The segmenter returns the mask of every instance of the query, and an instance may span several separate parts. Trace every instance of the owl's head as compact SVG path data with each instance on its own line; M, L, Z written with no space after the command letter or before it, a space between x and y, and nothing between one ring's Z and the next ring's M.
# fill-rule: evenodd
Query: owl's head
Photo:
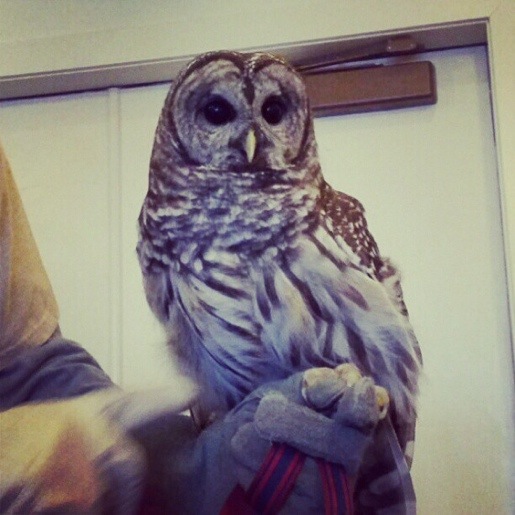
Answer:
M160 121L174 147L176 156L185 165L199 166L222 171L271 171L288 169L303 159L310 148L314 153L314 143L312 123L308 100L303 79L295 69L280 58L264 53L245 54L233 52L212 52L196 57L179 75L167 97Z

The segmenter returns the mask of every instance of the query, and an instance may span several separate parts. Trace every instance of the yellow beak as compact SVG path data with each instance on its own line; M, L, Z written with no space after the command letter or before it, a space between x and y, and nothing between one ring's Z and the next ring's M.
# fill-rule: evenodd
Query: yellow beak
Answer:
M254 130L251 129L247 135L247 136L245 144L245 151L247 156L248 162L249 163L251 163L254 157L255 152L256 148L256 138Z

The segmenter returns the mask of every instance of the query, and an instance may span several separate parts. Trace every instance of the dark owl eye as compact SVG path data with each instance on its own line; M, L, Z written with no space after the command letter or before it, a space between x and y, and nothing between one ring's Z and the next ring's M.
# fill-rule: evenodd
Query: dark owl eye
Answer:
M261 113L266 122L271 125L275 125L279 124L282 120L285 114L287 109L285 101L281 97L277 96L270 96L264 102L261 109Z
M202 109L203 114L208 123L218 126L226 124L232 121L236 118L236 112L232 105L228 101L221 97L214 97Z

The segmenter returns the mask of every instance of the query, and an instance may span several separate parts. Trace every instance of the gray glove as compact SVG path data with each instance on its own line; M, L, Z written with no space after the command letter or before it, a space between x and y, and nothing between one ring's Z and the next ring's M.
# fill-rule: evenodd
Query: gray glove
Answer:
M344 369L313 369L304 373L298 373L285 380L271 383L260 387L223 418L210 426L197 436L194 431L193 424L187 417L166 418L141 430L135 435L148 452L150 469L145 500L147 510L188 514L218 514L238 484L247 489L271 447L271 442L283 442L309 455L282 513L324 513L324 501L317 464L312 458L316 457L342 465L350 476L354 475L371 440L371 435L377 423L386 414L387 396L385 391L375 386L370 378L362 378L356 368L345 364Z

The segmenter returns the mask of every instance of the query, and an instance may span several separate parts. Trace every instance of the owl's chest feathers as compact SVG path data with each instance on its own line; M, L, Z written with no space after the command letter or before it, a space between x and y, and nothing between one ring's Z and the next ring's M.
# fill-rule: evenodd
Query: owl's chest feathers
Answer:
M315 208L321 193L316 182L299 181L293 182L286 180L279 176L269 177L273 172L250 173L220 172L198 174L195 181L190 175L186 184L174 188L174 196L168 205L162 207L161 234L165 234L170 243L169 247L178 258L193 247L233 252L243 257L258 256L272 248L283 250L292 244L297 237L314 223L317 215ZM181 193L181 186L185 189Z

